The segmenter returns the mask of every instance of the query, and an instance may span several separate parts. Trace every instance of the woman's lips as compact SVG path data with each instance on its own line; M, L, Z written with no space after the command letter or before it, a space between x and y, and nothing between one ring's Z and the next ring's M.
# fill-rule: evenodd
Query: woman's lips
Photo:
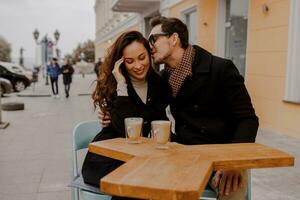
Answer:
M140 71L135 71L135 73L139 75L143 74L144 70L138 70Z

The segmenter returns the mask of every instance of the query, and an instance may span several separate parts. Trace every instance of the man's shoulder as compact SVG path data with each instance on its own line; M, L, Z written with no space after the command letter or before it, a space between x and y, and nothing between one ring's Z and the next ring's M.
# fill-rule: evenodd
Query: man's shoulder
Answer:
M204 70L203 68L210 69L221 69L231 64L232 62L231 60L214 55L208 51L196 45L193 46L196 51L194 65L194 67L198 67L203 69Z

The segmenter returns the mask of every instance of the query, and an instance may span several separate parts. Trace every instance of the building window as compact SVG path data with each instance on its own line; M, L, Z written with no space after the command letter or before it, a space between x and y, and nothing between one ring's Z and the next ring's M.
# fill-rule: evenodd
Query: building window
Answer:
M300 21L300 1L298 0L291 0L290 9L291 10L289 22L289 36L288 53L287 74L286 79L285 100L289 102L300 103L300 59L299 55L300 49L300 25L299 27Z
M218 56L227 58L233 61L239 71L241 75L245 76L246 68L247 39L248 25L248 10L249 0L218 0L217 23L217 45L216 47Z
M189 43L192 44L196 44L198 43L197 38L197 11L196 7L192 7L182 12L183 20L186 24L189 31Z

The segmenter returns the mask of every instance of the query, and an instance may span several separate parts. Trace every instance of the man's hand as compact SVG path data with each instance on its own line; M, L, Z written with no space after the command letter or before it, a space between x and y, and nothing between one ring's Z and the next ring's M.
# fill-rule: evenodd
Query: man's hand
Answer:
M219 193L221 196L226 195L226 196L230 194L232 192L236 192L237 190L245 185L245 178L242 170L218 170L215 175L215 177L213 183L215 186L219 191Z
M98 116L100 123L102 127L103 128L108 127L111 122L111 117L109 112L107 112L104 114L101 109L99 109L98 114Z

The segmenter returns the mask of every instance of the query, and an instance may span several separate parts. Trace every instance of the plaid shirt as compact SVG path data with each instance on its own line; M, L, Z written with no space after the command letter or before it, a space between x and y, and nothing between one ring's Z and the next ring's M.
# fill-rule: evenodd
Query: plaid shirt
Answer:
M195 50L194 49L190 44L187 49L185 51L183 55L182 59L178 65L174 68L172 68L166 65L166 69L168 73L169 71L170 76L169 77L169 85L171 86L172 92L172 96L175 98L177 95L187 77L191 77L192 75L192 65L194 58L195 54Z

